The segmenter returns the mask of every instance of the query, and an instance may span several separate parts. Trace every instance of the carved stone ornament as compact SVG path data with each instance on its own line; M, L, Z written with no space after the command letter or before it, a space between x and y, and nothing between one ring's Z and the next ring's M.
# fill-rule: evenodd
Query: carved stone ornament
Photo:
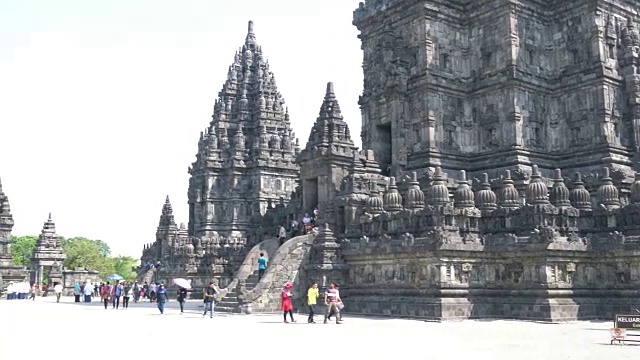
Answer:
M572 262L570 262L566 264L566 271L569 273L574 273L576 270L576 264Z
M461 267L462 272L467 273L471 272L473 269L473 265L469 263L463 263Z

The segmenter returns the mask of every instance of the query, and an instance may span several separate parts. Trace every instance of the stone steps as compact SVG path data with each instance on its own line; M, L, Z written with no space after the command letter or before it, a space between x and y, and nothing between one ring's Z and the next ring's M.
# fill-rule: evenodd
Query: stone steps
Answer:
M225 313L241 313L240 304L239 304L236 292L234 288L233 290L228 292L226 296L218 302L215 306L215 311ZM247 290L251 290L257 285L258 281L258 275L257 271L249 276L246 280L246 286Z

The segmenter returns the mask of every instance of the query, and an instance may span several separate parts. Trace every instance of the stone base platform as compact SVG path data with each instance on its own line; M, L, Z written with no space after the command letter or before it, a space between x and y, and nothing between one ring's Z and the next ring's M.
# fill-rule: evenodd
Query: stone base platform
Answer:
M636 309L640 309L640 297L587 297L565 298L533 298L504 296L500 297L441 298L431 297L418 298L414 297L370 297L345 297L344 302L346 306L345 311L352 314L396 317L421 318L435 320L494 319L510 319L555 322L602 319L606 320L613 319L614 314L629 313L634 313Z

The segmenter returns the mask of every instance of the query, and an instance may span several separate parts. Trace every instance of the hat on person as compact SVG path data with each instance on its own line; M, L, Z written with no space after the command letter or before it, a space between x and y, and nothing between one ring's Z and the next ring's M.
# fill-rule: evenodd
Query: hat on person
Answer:
M293 287L293 284L289 282L287 282L284 286L285 289L289 289Z

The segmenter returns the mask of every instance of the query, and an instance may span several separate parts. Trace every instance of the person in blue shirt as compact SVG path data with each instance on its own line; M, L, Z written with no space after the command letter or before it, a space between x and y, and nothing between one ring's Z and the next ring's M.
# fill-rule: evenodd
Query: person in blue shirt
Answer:
M267 268L268 259L265 257L264 253L261 252L258 261L258 281L260 281L260 280L264 274Z

